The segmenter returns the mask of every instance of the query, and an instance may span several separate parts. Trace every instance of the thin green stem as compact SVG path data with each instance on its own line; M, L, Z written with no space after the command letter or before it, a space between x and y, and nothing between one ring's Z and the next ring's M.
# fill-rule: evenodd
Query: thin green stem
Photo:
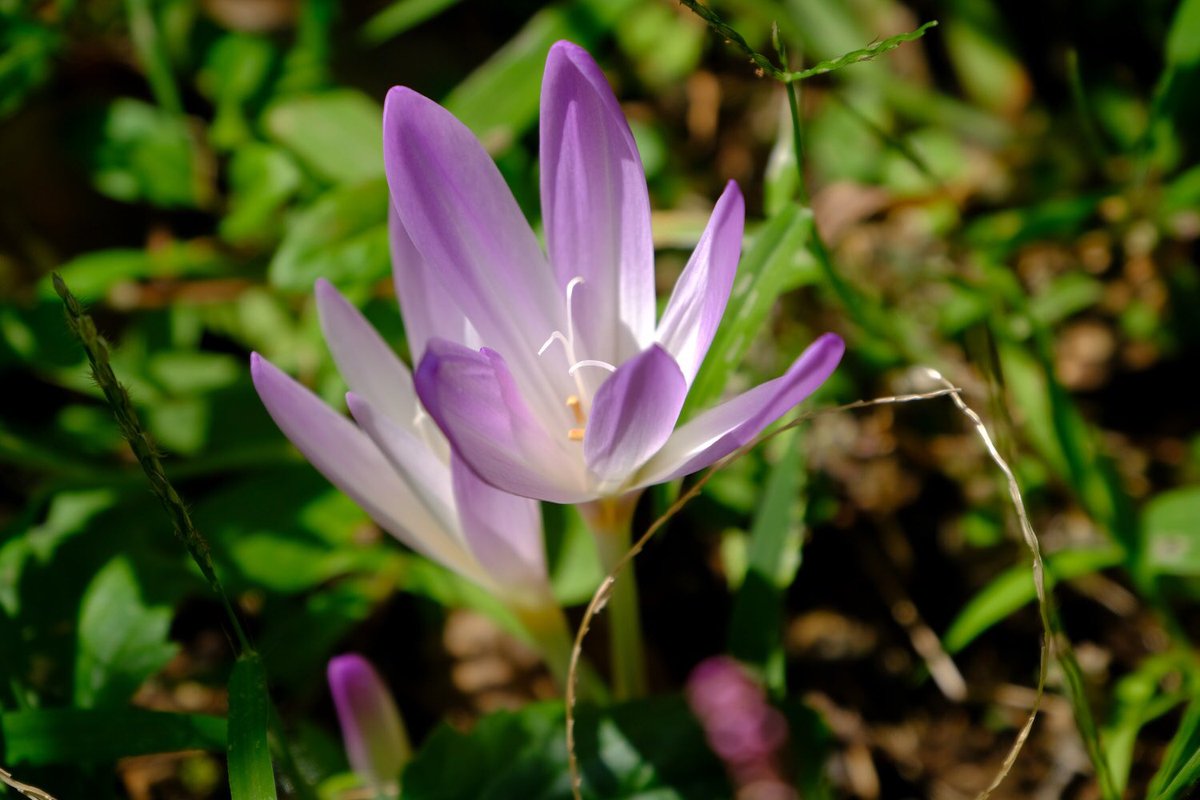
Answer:
M624 700L643 696L647 691L637 585L632 569L627 569L615 580L608 602L612 683L614 699ZM630 548L632 542L631 531L633 510L636 504L636 496L595 501L580 507L583 516L595 538L602 567L605 572L611 574Z

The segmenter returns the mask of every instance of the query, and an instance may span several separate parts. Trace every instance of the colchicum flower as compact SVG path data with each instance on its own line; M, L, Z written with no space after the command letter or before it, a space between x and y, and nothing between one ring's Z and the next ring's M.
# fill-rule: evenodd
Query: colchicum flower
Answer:
M538 502L506 493L480 480L449 447L445 439L419 406L409 370L357 309L322 279L315 288L322 331L340 372L351 390L346 399L357 426L255 352L250 359L255 388L272 418L288 438L329 481L357 502L378 524L414 550L476 582L520 610L557 609L549 589L542 536L541 512ZM406 319L412 346L422 343L422 315L415 312Z
M823 334L780 376L676 426L689 389L709 348L730 294L742 243L745 203L732 181L716 204L712 217L656 324L650 208L646 180L634 139L604 75L584 49L561 41L549 51L542 88L540 134L541 197L547 254L541 247L494 163L467 128L442 107L408 88L392 88L384 112L384 156L392 200L396 278L406 321L423 320L428 335L415 377L417 394L456 452L483 481L514 494L561 503L607 501L704 468L743 445L814 391L834 370L845 348L837 335ZM387 438L363 425L385 451Z
M380 797L397 797L399 793L399 776L411 753L409 740L398 710L390 692L371 664L362 656L352 653L333 658L328 664L327 675L349 763L354 772Z

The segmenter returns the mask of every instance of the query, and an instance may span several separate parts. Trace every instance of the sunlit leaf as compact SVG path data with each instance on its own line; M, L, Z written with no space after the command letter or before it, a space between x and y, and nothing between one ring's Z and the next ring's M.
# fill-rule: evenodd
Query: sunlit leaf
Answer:
M173 613L169 607L146 604L131 563L119 555L102 569L93 580L83 598L78 631L78 651L75 667L75 704L83 708L117 706L125 703L144 680L164 666L179 648L167 640Z

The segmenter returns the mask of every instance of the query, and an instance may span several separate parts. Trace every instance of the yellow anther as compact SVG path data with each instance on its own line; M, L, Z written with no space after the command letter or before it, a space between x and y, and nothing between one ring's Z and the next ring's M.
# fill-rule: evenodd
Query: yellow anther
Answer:
M573 415L577 423L581 425L585 424L586 420L584 415L581 398L577 395L573 394L567 397L566 402L567 407L571 409Z
M583 441L585 434L585 428L582 427L570 428L567 434L570 441Z

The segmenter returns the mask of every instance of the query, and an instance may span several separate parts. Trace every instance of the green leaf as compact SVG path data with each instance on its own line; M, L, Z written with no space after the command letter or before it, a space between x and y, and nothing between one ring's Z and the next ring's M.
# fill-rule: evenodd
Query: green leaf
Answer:
M1191 486L1161 493L1148 502L1142 513L1141 529L1148 566L1158 573L1191 576L1200 574L1200 486Z
M339 89L316 94L291 97L272 104L264 114L265 127L273 139L293 152L301 162L320 178L332 183L356 184L382 177L384 173L382 154L382 108L376 101L361 93L350 89Z
M1162 764L1151 780L1146 795L1153 800L1173 800L1184 797L1183 793L1200 778L1200 697L1193 697L1169 746Z
M271 242L279 234L281 210L300 188L303 176L291 157L281 148L259 143L239 147L235 152L229 166L230 206L219 227L221 238L236 244Z
M1186 698L1182 691L1164 692L1162 683L1169 676L1190 666L1175 652L1147 658L1134 671L1121 678L1112 691L1113 705L1109 722L1104 728L1105 758L1118 790L1123 791L1127 785L1138 735L1144 725L1175 707Z
M270 713L270 702L267 692L266 675L261 661L256 654L245 654L235 663L229 686L228 764L231 800L269 800L276 797L276 788L268 741L268 725Z
M635 0L573 0L540 10L532 16L519 33L457 86L446 99L445 106L476 133L492 153L506 148L534 124L538 113L541 77L547 52L553 43L561 39L568 39L586 47L593 45L624 13L635 5Z
M125 757L192 749L219 750L225 748L227 724L224 719L208 715L171 713L128 708L117 708L92 711L71 708L18 711L0 714L0 740L3 744L5 760L13 764L42 765L101 764Z
M1069 198L1048 200L1025 208L1007 210L981 216L968 225L964 233L967 243L976 248L992 251L995 258L1003 258L1025 244L1043 239L1060 239L1074 236L1094 214L1099 197L1090 195L1078 195Z
M228 271L228 263L211 243L201 240L188 241L174 241L153 249L121 249L99 250L84 253L61 266L57 271L81 301L92 302L104 298L116 284L154 278L196 277L222 275ZM48 277L39 284L39 295L48 298L55 297L51 282Z
M780 295L818 277L813 262L806 248L812 212L790 203L784 210L768 221L756 235L742 258L728 304L707 356L688 395L684 415L708 406L721 395L731 374L744 358L751 344L763 328Z
M127 202L144 201L160 207L197 207L207 202L212 196L212 187L206 182L199 165L198 147L192 136L185 119L146 103L129 98L120 98L111 104L104 115L91 156L93 180L98 190L115 199Z
M782 639L784 591L793 581L801 560L803 504L800 494L805 483L799 428L786 434L783 453L770 471L751 530L747 556L747 570L734 604L730 626L729 652L737 658L759 669L765 677L769 689L781 696L785 689L785 658Z
M600 563L595 541L580 516L568 507L547 503L542 511L546 526L546 554L551 583L555 596L562 605L569 606L588 602L605 575Z
M20 19L14 15L0 17L0 119L16 111L28 96L46 80L52 72L53 60L59 50L62 40L59 33L51 27Z
M400 35L456 4L461 0L394 0L368 20L361 29L360 35L364 43L374 46Z
M143 600L137 578L129 561L123 556L117 556L98 572L83 596L78 628L78 649L75 666L75 704L82 708L117 706L125 703L145 679L162 668L175 654L178 646L167 640L172 617L170 606L150 606Z
M222 37L208 50L203 67L197 76L197 85L215 104L215 115L209 130L209 139L216 149L227 151L252 143L253 138L253 125L247 115L247 106L264 91L277 60L277 50L268 38L242 33L232 33Z
M317 277L323 277L337 285L372 282L387 277L391 267L386 220L388 193L386 181L380 178L361 183L338 187L325 194L311 206L292 217L282 242L269 267L269 278L275 287L296 292L310 292Z
M1071 272L1055 277L1041 292L1029 302L1028 311L1041 325L1048 326L1056 324L1092 306L1099 301L1103 294L1104 288L1103 284L1093 277L1077 272Z
M943 646L952 653L960 651L986 630L1035 600L1036 596L1033 578L1029 566L1019 565L1004 571L972 598L953 621L943 636ZM1045 563L1047 573L1057 580L1069 580L1085 576L1124 563L1124 552L1116 546L1095 549L1062 551L1047 557Z
M529 706L518 712L501 712L482 719L468 735L444 726L435 731L403 774L404 800L567 800L571 797L566 761L562 703L548 702ZM662 697L601 710L582 706L575 722L584 798L642 798L660 800L729 797L729 791L723 768L706 746L701 730L680 697Z

